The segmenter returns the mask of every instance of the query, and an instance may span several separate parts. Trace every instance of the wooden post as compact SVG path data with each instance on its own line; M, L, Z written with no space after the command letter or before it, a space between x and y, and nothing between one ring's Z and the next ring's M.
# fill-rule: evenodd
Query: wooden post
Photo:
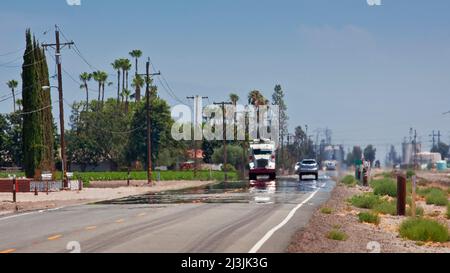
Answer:
M406 177L401 175L397 177L397 215L400 216L405 216L406 214Z
M127 185L129 188L130 184L130 169L128 166L127 179Z
M13 196L13 202L16 203L17 201L16 195L17 193L17 181L15 176L14 175L12 183L13 185L13 190L12 188Z
M416 192L417 182L417 178L418 177L414 176L412 178L412 198L411 209L412 217L416 218Z

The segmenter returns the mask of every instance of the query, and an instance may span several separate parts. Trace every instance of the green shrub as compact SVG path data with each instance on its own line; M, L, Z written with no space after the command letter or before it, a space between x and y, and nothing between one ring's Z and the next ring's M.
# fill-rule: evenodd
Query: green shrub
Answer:
M348 175L344 177L341 181L343 184L351 187L356 185L357 183L357 182L354 176L350 175Z
M447 193L440 189L434 188L425 196L426 200L426 203L429 205L433 204L439 206L447 206L448 204L448 197Z
M447 219L450 219L450 204L447 205L447 210L446 215Z
M447 227L435 221L421 218L415 218L413 219L408 219L403 222L400 227L400 233L401 237L415 241L428 242L439 242L441 243L449 241L449 235Z
M423 197L424 197L428 194L434 189L439 189L437 188L420 188L417 190L417 194Z
M358 208L369 209L373 209L376 205L381 203L381 201L380 197L375 195L371 193L367 194L360 195L354 196L348 201L352 204L352 205Z
M397 205L395 200L390 202L385 200L382 200L381 202L377 204L373 207L373 211L380 214L387 215L397 215Z
M332 214L333 212L333 210L331 208L325 207L321 209L321 213L326 214Z
M414 176L416 175L415 171L410 169L409 171L408 169L406 175L408 179L410 179Z
M331 240L340 241L344 241L348 239L348 235L341 231L334 229L327 234L327 238Z
M369 223L377 225L380 223L380 218L377 214L371 213L367 213L363 212L358 215L359 221L362 223Z
M372 188L373 187L375 196L376 195L383 196L387 195L393 197L397 197L397 186L393 179L382 179L380 180L376 180L371 183Z

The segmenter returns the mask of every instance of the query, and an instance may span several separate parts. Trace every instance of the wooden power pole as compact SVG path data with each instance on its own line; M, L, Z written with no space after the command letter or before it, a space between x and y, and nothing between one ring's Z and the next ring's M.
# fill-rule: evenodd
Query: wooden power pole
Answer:
M63 188L68 188L67 167L67 160L65 138L65 131L64 108L63 86L62 75L62 67L61 52L61 48L65 46L70 46L74 44L74 42L60 43L60 32L58 26L55 26L55 42L57 43L51 44L43 44L42 46L45 48L50 47L55 48L55 53L57 66L58 76L57 74L58 80L59 106L60 130L60 140L62 165L63 181Z
M161 73L160 72L151 74L150 71L150 58L148 58L146 65L146 73L142 75L145 76L146 82L146 110L147 132L147 170L148 184L152 184L152 148L151 137L152 133L151 122L151 98L150 89L151 77L154 76L161 75Z
M214 105L220 105L222 109L223 115L223 148L224 168L224 179L226 183L228 181L227 166L227 142L226 123L226 109L225 105L232 105L232 103L230 102L217 102L219 103L214 103Z

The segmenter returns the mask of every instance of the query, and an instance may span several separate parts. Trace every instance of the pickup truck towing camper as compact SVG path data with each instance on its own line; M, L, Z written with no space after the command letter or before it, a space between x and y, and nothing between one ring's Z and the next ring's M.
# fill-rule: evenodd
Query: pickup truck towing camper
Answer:
M249 154L250 154L249 161L250 161L249 166L249 176L250 180L257 180L258 176L268 176L270 180L276 180L276 145L274 141L268 140L256 140L250 143L250 147Z

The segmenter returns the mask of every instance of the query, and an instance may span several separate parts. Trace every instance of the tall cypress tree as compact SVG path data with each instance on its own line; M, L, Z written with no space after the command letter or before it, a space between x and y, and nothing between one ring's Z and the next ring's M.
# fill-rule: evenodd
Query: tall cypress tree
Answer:
M41 104L39 93L41 88L39 78L39 72L36 65L36 60L34 52L35 48L32 38L31 32L28 28L26 32L26 48L24 56L24 61L22 69L22 94L24 118L23 119L23 143L24 165L25 172L27 177L33 178L38 170L42 157L43 139L41 123L41 113L37 111Z
M40 109L43 109L41 113L42 117L43 146L43 157L40 165L40 169L47 171L54 171L54 131L52 110L51 103L51 94L50 90L41 90L40 94L41 98L41 105ZM38 43L37 45L36 43L35 48L37 64L39 68L39 74L40 86L50 86L48 67L46 59L45 53Z

